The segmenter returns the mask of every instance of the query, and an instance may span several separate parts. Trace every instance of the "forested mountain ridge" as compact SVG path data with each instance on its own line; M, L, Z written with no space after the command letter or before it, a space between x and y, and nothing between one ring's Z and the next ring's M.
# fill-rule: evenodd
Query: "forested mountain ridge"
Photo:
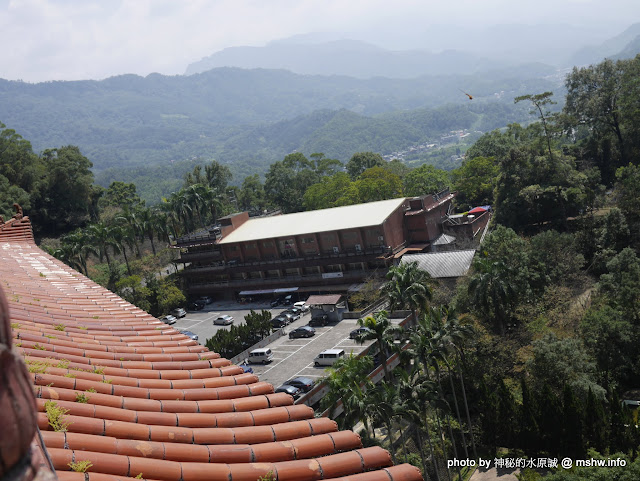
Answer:
M239 184L245 176L256 174L263 175L271 164L292 152L302 152L308 155L320 151L328 157L346 162L355 152L374 151L386 154L427 142L439 143L440 137L452 130L472 129L486 132L513 122L522 121L528 118L528 110L521 106L493 101L458 105L448 105L433 109L420 109L368 117L343 109L338 111L322 110L276 123L244 128L240 127L226 129L218 144L207 151L208 157L194 149L194 154L200 157L168 163L147 164L134 167L113 167L97 172L96 182L106 188L113 181L132 182L136 184L141 197L153 204L159 202L161 197L178 188L185 173L193 168L195 162L215 158L228 165L233 175L232 183ZM442 164L441 168L452 168Z
M640 53L640 44L639 40L640 34L640 24L637 23L632 25L620 34L598 45L593 45L584 47L577 52L569 59L569 63L573 65L586 65L598 62L604 58L621 59L632 58L638 53Z
M301 74L317 74L325 72L334 75L345 75L358 78L385 77L390 78L413 78L424 75L463 74L491 67L505 67L512 64L502 61L486 59L476 54L453 50L434 53L424 50L391 51L363 42L352 40L337 40L318 44L300 44L285 42L275 42L263 47L233 47L222 50L189 65L185 71L185 75L205 72L214 68L226 67L284 69Z
M476 102L505 90L504 101L509 103L514 96L534 90L552 89L558 83L540 77L540 70L536 65L533 77L526 71L488 73L484 76L457 76L423 77L411 80L374 79L366 80L333 76L302 76L283 71L247 70L224 68L186 77L154 74L144 77L129 75L115 77L100 81L52 82L34 84L0 80L0 120L30 140L36 152L54 145L77 145L92 161L97 172L110 167L127 167L200 157L211 158L238 147L230 147L234 138L256 127L309 114L317 110L348 110L367 116L394 111L439 106L448 102L461 103L469 101L457 88L462 86L476 96ZM264 155L261 150L248 152L241 149L242 157L218 158L230 166L237 161ZM285 147L273 154L279 158Z

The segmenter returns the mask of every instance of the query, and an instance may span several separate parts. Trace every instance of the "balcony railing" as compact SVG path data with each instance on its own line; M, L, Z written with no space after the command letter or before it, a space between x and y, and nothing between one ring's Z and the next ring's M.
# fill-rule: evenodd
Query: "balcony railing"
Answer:
M342 277L337 277L325 278L320 274L315 274L295 276L290 276L274 278L259 278L237 279L222 281L212 281L208 280L198 281L194 279L189 281L189 287L236 288L245 288L251 285L256 285L267 288L280 286L284 284L290 285L320 283L328 284L335 283L351 282L375 275L381 275L380 271L372 270L362 270L358 271L348 271L342 272Z
M217 272L229 269L235 271L258 270L267 270L279 268L278 266L284 266L281 268L300 266L316 265L320 262L327 265L328 261L333 260L340 264L351 261L352 262L362 261L373 256L390 255L393 253L392 249L380 246L378 247L358 250L352 249L337 253L321 253L313 255L287 257L283 258L242 262L217 262L202 266L196 266L192 265L185 268L185 271L203 271Z
M219 251L201 251L199 252L195 252L181 253L179 258L176 262L191 262L200 259L221 259L223 254Z

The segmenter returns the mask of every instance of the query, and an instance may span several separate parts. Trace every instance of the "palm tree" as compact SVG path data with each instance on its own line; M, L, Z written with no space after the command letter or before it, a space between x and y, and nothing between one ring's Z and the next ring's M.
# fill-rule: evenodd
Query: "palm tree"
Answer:
M413 322L417 321L418 313L426 308L432 297L431 278L427 272L419 269L416 262L410 263L403 263L398 266L394 266L390 268L387 274L388 281L383 287L384 292L389 296L390 310L405 308L411 309Z
M441 376L438 363L442 353L442 349L434 335L438 328L438 322L442 315L439 308L431 308L418 318L417 324L411 328L408 337L409 345L404 354L414 361L413 374L416 378L416 383L424 387L429 386L428 393L433 396L433 410L440 435L443 454L447 458L447 452L444 442L445 437L441 421L441 413L445 414L445 420L449 429L451 440L455 455L456 448L447 415L449 406L445 399L441 383Z
M53 255L77 270L84 273L88 277L87 259L90 254L97 254L91 244L86 233L82 230L78 230L65 236L61 240L62 244L60 248L55 250L59 252L53 254Z
M191 212L195 211L200 225L203 229L205 227L201 213L201 206L204 202L203 195L205 187L201 184L193 184L188 187L181 190L184 194L185 200L186 203L191 206Z
M429 454L432 461L437 480L440 481L440 475L437 458L434 449L429 428L428 412L433 398L434 386L433 382L428 380L418 369L414 369L410 374L406 370L398 369L398 389L399 397L402 401L397 410L405 419L410 425L414 427L417 439L416 442L419 448L423 466L423 471L426 475L427 469L427 464L424 452L424 444L422 433L423 428L426 435ZM446 451L442 443L443 451L443 455L446 459ZM445 439L440 433L441 443Z
M143 238L145 237L149 239L151 244L152 251L154 256L156 255L156 250L154 241L154 237L156 232L154 221L154 211L149 208L145 208L139 212L138 217L138 223L141 235Z
M389 449L394 464L397 464L395 450L393 444L393 419L398 416L399 409L398 394L397 390L393 385L386 383L382 383L375 386L374 388L367 392L368 410L374 424L381 424L386 427L389 444Z
M516 300L516 288L511 281L513 277L511 268L502 261L492 261L486 257L478 257L473 264L474 273L470 279L468 290L475 305L486 321L493 318L500 331L501 335L505 335L505 325Z
M403 328L394 325L389 321L387 312L383 310L373 314L373 315L357 321L360 326L368 328L371 332L366 332L359 335L355 340L361 344L368 340L375 339L381 358L384 374L385 381L391 382L391 377L388 368L387 363L390 353L394 347L394 340L396 336L404 332Z
M223 207L222 196L220 192L215 188L208 185L203 185L200 194L203 200L204 204L209 210L211 214L211 224L216 224L217 220L217 214L221 211Z
M54 249L47 249L48 253L59 260L63 262L75 270L82 271L82 265L80 264L72 245L63 241L59 247Z
M115 218L116 223L122 226L126 226L128 231L127 235L135 247L138 259L142 257L138 243L138 237L142 232L139 217L139 213L125 208L121 214Z
M167 221L167 225L171 225L171 231L174 238L177 238L182 231L179 227L180 222L181 222L179 197L174 192L167 198L162 198L163 202L160 206L160 208L165 214Z
M474 330L472 326L461 324L454 310L447 310L446 322L442 326L440 333L439 340L444 348L455 354L455 365L457 365L464 405L471 441L474 458L477 458L475 443L473 435L473 430L469 412L463 373L463 368L462 363L464 359L463 344L474 335ZM457 398L455 392L451 375L451 363L447 355L443 359L447 367L459 423L462 431L462 423L459 411ZM464 432L462 434L464 443Z
M114 226L111 230L111 235L114 242L117 246L117 251L121 252L124 256L125 262L129 276L133 275L132 274L130 266L126 252L126 248L127 244L130 248L135 244L135 236L132 230L127 226ZM116 249L114 247L114 253L116 253Z
M171 193L168 198L163 198L163 200L167 205L167 212L171 212L175 215L175 219L180 221L187 231L191 230L192 222L191 223L192 208L191 204L189 204L187 195L185 195L185 189L181 189L180 191ZM177 230L174 224L174 231L177 236Z
M373 367L373 359L369 356L358 357L351 355L338 360L333 366L328 368L329 374L323 379L330 391L322 400L320 405L323 410L330 408L329 416L335 417L339 401L342 401L343 411L343 416L336 419L341 429L351 429L359 420L369 429L368 407L365 396L365 392L374 386L368 376Z
M104 256L111 271L111 260L109 256L109 247L115 251L119 248L113 237L112 232L113 229L102 222L91 224L86 230L88 239L91 244L97 251L102 262Z

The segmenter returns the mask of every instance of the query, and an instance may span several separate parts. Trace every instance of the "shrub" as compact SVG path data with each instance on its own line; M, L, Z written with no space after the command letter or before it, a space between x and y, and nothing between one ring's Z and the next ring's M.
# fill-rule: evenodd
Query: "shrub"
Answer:
M88 471L89 468L93 466L91 462L87 460L83 461L73 462L68 463L68 465L73 471L78 472L84 473Z
M71 423L63 418L68 411L69 410L59 407L55 401L45 401L45 410L49 424L55 432L66 432L68 427Z

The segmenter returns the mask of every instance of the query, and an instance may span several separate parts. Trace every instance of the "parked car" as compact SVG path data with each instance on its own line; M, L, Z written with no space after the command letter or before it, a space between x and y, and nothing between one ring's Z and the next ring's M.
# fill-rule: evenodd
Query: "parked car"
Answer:
M328 323L328 317L325 315L321 315L313 318L309 321L309 326L315 327L322 326L326 326Z
M171 314L177 318L181 318L186 316L186 314L187 314L185 309L181 307L177 308L176 308L171 311Z
M284 384L280 386L274 391L277 393L285 393L291 395L295 399L296 399L300 396L301 390L297 387L285 384Z
M277 329L285 326L289 323L287 318L283 316L277 316L270 321L273 328Z
M351 339L356 339L358 336L372 332L372 330L366 327L358 327L350 332L349 337Z
M287 381L283 384L290 385L296 387L300 389L305 393L310 391L315 385L315 381L312 378L300 376L295 378L294 378Z
M282 312L279 317L283 317L287 319L287 323L289 324L293 322L298 319L300 318L299 314L294 314L290 312Z
M280 297L277 298L271 301L270 305L272 306L270 307L276 307L283 303L283 299Z
M159 319L166 324L171 325L175 324L177 322L177 318L175 316L171 315L167 315Z
M284 297L282 304L287 306L292 304L293 301L292 296L293 295L288 295Z
M191 331L187 330L179 330L179 332L187 336L193 340L198 341L199 337L199 336Z
M212 303L213 302L213 298L209 296L203 296L199 298L198 301L202 301L203 303L207 305Z
M258 363L267 364L273 360L273 354L270 348L261 348L257 349L253 349L249 354L248 362L254 364Z
M308 326L301 326L289 332L289 339L300 338L306 338L311 337L315 335L315 328Z
M314 360L314 366L327 366L332 365L339 359L343 358L346 352L342 349L329 349L321 352Z
M233 316L227 315L220 315L220 316L216 318L213 322L214 325L222 325L224 326L233 324L234 320Z
M203 310L205 306L204 302L197 300L190 303L189 302L188 309L191 311L196 311Z
M295 303L294 302L294 307L301 309L304 314L310 310L310 306L305 303L305 301L300 301Z
M299 317L303 315L303 313L302 309L299 308L294 306L286 310L286 311L298 316Z

